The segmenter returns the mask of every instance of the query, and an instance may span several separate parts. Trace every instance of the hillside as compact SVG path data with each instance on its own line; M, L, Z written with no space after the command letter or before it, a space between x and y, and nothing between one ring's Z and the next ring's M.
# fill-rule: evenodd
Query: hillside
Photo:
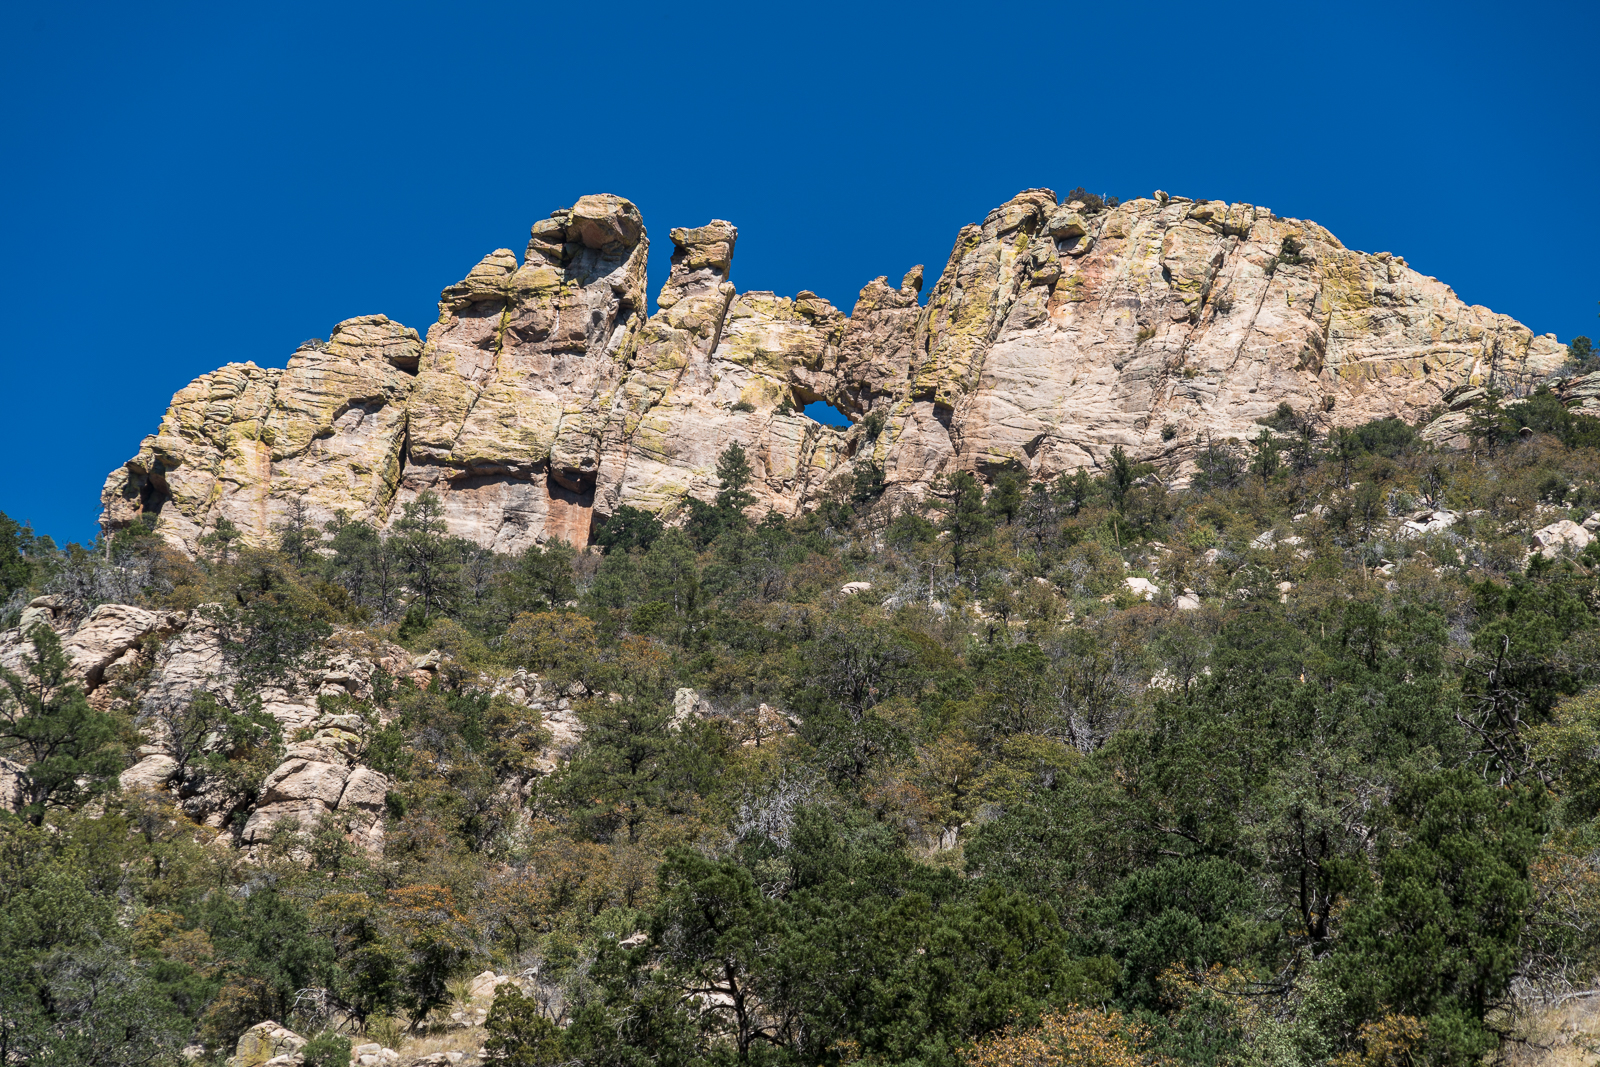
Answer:
M871 283L849 319L808 295L737 294L726 281L735 235L727 223L672 233L678 253L657 313L644 316L644 227L626 200L593 196L537 225L526 259L495 252L449 291L427 340L379 316L350 320L276 370L230 364L180 392L156 436L108 484L104 537L64 549L0 514L0 1062L31 1065L871 1065L1543 1065L1593 1062L1600 923L1600 379L1585 355L1456 299L1394 258L1347 251L1319 228L1248 208L1163 197L1107 206L1030 190L967 231L924 305L916 284ZM790 410L817 397L856 419L833 431Z

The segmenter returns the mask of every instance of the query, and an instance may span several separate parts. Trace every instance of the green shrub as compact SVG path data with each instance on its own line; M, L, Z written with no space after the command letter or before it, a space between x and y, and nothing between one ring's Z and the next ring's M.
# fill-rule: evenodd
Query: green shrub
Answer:
M548 1067L563 1061L564 1034L562 1030L540 1012L537 1001L523 995L515 985L509 984L498 989L485 1024L488 1035L485 1047L493 1061L515 1067Z
M1334 430L1330 435L1330 443L1338 454L1343 455L1347 452L1353 458L1365 455L1374 455L1392 459L1417 447L1419 439L1414 429L1403 420L1396 417L1388 417L1351 428Z
M301 1050L303 1057L303 1067L348 1067L351 1059L351 1042L347 1037L331 1032L325 1032L312 1038Z
M1085 213L1094 213L1117 207L1120 203L1120 199L1114 196L1104 197L1089 192L1080 185L1070 191L1059 201L1064 204L1076 201L1083 203Z
M659 518L649 512L631 505L622 505L616 509L599 529L594 538L595 542L607 552L626 552L633 549L647 550L664 533L665 527Z

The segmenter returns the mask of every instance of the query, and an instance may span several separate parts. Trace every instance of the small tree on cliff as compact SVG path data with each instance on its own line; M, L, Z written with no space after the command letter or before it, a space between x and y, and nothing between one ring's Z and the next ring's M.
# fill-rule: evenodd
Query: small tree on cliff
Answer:
M460 560L456 545L448 538L442 503L436 494L426 491L414 501L404 505L402 518L396 523L397 539L412 591L420 601L425 621L451 600L457 591Z
M739 442L733 441L719 454L715 470L721 487L710 505L691 497L687 501L690 512L688 530L699 546L708 545L727 530L743 530L748 524L743 511L757 502L755 496L747 489L754 476L746 451Z

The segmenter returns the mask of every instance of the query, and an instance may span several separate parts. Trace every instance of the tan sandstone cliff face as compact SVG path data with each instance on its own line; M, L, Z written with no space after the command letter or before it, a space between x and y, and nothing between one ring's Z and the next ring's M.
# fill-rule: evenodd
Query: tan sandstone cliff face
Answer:
M1029 189L963 231L924 305L921 266L894 287L882 277L866 284L849 316L814 294L738 293L729 279L738 231L726 221L671 232L672 268L653 315L646 315L646 230L635 206L618 196L590 196L536 224L523 259L497 249L445 292L426 340L379 314L340 322L328 341L303 344L282 371L232 363L179 391L155 435L105 483L102 524L109 532L155 510L159 532L188 550L224 516L255 543L269 543L294 506L318 524L341 512L382 525L422 491L438 492L453 532L502 551L556 538L586 544L598 523L624 503L674 518L687 496L712 497L716 455L735 439L750 452L759 511L800 512L830 480L867 461L881 463L893 492L920 495L940 473L1020 467L1037 480L1104 463L1115 445L1182 481L1196 447L1210 438L1250 438L1282 401L1332 427L1395 414L1413 421L1462 386L1525 388L1559 368L1566 348L1487 308L1465 305L1448 287L1389 254L1353 252L1315 223L1276 217L1267 208L1158 195L1099 212ZM823 398L856 422L849 430L825 427L791 410Z

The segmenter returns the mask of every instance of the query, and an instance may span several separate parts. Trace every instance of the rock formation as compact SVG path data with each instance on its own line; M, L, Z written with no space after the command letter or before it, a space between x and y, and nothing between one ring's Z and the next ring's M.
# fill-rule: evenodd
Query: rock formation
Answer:
M671 231L672 267L653 314L646 313L646 231L635 205L615 195L588 196L535 225L523 259L500 248L446 290L426 339L378 314L340 322L327 341L306 341L281 370L231 363L180 390L156 433L105 483L102 524L110 532L151 511L163 536L189 550L224 517L255 543L270 543L291 513L318 524L341 512L382 525L425 490L439 493L452 532L504 551L557 537L581 544L624 503L674 518L687 496L713 497L715 457L731 440L744 443L755 472L756 510L794 514L812 503L830 480L867 461L881 465L892 493L921 495L941 473L1019 468L1036 480L1104 463L1115 445L1181 483L1207 439L1252 437L1281 402L1331 427L1392 415L1414 420L1464 390L1489 384L1522 390L1562 365L1564 346L1486 308L1466 305L1446 286L1390 254L1351 251L1322 227L1253 206L1156 194L1104 210L1029 189L963 230L924 305L921 266L894 286L882 277L866 284L849 316L814 294L737 293L729 278L738 231L726 221ZM849 416L850 429L827 428L795 410L820 398Z
M350 697L371 703L379 673L427 687L445 659L438 651L415 658L404 649L354 630L337 630L325 643L302 678L251 690L263 710L276 719L287 744L253 796L233 796L219 790L220 783L182 772L167 724L201 691L228 693L238 679L226 662L218 629L206 607L190 612L162 612L108 602L75 617L51 595L31 601L23 625L0 631L0 668L25 677L35 654L31 628L46 625L56 632L69 665L68 680L85 691L91 706L128 713L143 741L118 779L122 791L148 790L164 793L191 819L220 832L243 815L237 841L246 848L265 844L280 830L310 830L330 818L352 844L374 854L382 850L390 779L363 761L374 731L388 723L339 710L324 698ZM545 735L530 774L552 773L577 745L582 728L567 695L545 690L538 675L519 668L502 677L479 677L474 684L484 691L534 712ZM25 802L20 786L21 763L0 757L0 811L18 811ZM526 799L532 777L510 776L504 786Z

